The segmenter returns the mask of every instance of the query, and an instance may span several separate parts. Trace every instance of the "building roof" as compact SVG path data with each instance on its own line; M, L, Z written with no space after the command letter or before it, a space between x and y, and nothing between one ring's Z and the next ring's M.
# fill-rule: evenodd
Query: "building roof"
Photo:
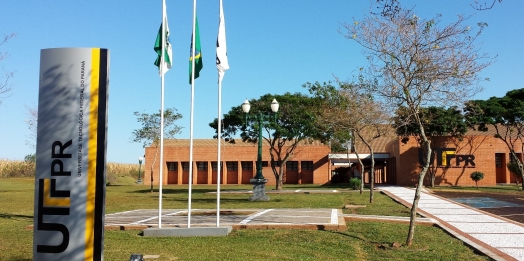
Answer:
M497 134L496 129L493 125L487 125L485 126L489 129L486 131L481 131L470 129L469 128L465 135L466 136L488 136L493 137ZM499 125L499 132L503 137L506 130L506 127ZM512 138L516 138L517 132L515 131L513 131L511 136Z
M395 136L381 136L372 140L370 143L373 149L374 153L382 153L386 152L386 145L392 141L397 139L397 137ZM366 145L366 144L359 140L356 144L355 146L355 150L360 154L361 153L370 153L369 149Z
M164 139L164 147L189 147L190 143L190 139ZM193 147L213 147L218 146L218 139L193 139ZM258 143L244 142L240 139L235 139L235 142L227 142L222 139L221 146L231 147L254 146L258 146ZM306 140L301 140L298 146L328 146L320 141L312 141L310 142ZM266 146L269 144L266 140L263 140L263 145Z

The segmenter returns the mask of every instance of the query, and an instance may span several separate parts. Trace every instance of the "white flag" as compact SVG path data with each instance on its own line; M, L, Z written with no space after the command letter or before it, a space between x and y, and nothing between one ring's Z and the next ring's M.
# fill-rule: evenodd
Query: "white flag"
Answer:
M222 0L220 0L219 28L217 40L216 59L216 63L218 72L219 72L220 77L221 79L225 71L229 69L228 58L227 58L225 24L224 16L223 11L222 4Z

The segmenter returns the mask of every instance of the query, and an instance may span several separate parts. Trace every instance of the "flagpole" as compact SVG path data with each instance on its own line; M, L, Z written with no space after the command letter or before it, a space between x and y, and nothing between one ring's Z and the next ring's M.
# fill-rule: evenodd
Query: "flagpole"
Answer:
M196 44L195 40L196 32L195 34L196 20L196 0L194 0L193 16L192 39L192 49L191 53L192 61L191 89L190 118L190 144L189 175L188 213L187 225L189 229L191 225L191 201L192 191L193 159L193 126L194 98L195 60L195 48Z
M218 228L220 225L220 199L221 169L219 164L221 163L221 129L222 123L221 118L222 114L221 110L222 102L221 104L222 90L222 81L225 71L229 69L226 47L225 24L224 14L223 13L222 0L219 0L219 27L217 39L217 52L216 50L217 57L216 61L217 65L218 75L218 117L217 132L218 144L217 163L218 167L217 174L217 219L216 224Z
M162 204L162 194L163 172L163 163L164 141L164 72L165 52L165 42L166 42L164 38L166 37L165 30L166 25L165 21L166 13L166 9L165 0L162 0L162 38L161 64L160 68L161 72L161 108L160 113L161 117L160 128L160 159L159 163L160 167L159 176L159 199L158 222L158 227L161 228Z
M218 87L218 115L217 120L218 118L217 135L218 143L217 164L217 203L216 226L219 227L220 225L220 193L221 173L220 169L221 155L221 98L222 92L221 88L222 82L222 77L219 76Z
M220 168L221 156L221 106L222 86L221 88L222 83L222 79L220 70L219 69L218 91L218 115L217 120L218 118L217 133L218 146L217 155L217 201L216 226L219 227L220 225L220 194L221 172ZM222 6L222 0L220 0L219 3L219 23L221 22ZM220 33L220 23L219 25L219 35ZM217 41L218 43L218 36Z

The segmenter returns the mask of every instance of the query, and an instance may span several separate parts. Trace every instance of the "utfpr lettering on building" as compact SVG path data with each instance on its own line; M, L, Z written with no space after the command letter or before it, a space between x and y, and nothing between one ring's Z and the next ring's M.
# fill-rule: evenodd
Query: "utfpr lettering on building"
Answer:
M456 155L456 148L433 148L430 160L431 164L429 165L434 166L435 163L437 168L475 168L475 155ZM419 148L419 161L421 165L425 165L425 150ZM435 154L436 156L436 163L435 160Z

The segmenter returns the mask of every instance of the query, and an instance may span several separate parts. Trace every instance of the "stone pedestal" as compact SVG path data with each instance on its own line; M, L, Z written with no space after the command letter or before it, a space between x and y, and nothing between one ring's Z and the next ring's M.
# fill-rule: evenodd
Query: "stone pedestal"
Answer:
M265 184L269 181L266 179L250 179L250 183L253 184L253 193L251 197L250 196L249 201L269 201L269 197L266 195L265 190Z
M136 182L136 184L143 184L143 180L142 179L138 179Z

